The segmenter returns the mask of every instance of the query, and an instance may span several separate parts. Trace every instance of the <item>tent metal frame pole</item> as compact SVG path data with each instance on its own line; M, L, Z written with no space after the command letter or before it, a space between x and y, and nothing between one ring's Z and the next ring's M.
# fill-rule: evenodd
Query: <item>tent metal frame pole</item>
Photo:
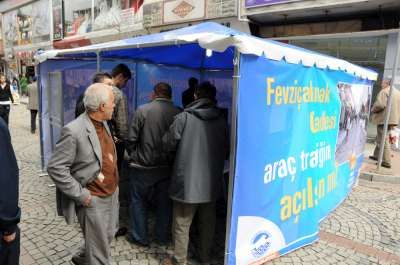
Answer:
M40 65L38 65L37 68L37 74L38 78L37 81L39 97L39 109L38 113L39 117L39 126L40 144L41 164L41 170L44 171L45 171L44 151L44 144L42 134L43 136L43 124L42 120L43 102L42 103L43 96L43 90L41 84L42 81L40 71Z
M230 150L229 179L228 186L227 209L226 231L225 240L225 245L224 264L227 265L230 253L228 253L229 249L229 245L231 225L232 205L233 193L235 172L236 160L237 126L237 106L238 98L239 82L240 74L239 76L240 68L240 52L235 47L235 52L233 62L234 68L233 83L231 115Z
M100 50L97 50L96 53L96 61L97 63L96 68L96 72L100 72L101 68L100 64L101 64Z
M389 96L387 102L387 106L385 112L385 118L384 123L383 132L380 143L379 150L378 162L377 166L377 170L380 170L383 157L385 141L387 136L388 126L392 101L393 90L396 89L394 85L397 80L396 75L397 77L397 71L399 63L400 51L400 30L398 30L397 34L396 53L393 66L392 73L392 80L391 80Z

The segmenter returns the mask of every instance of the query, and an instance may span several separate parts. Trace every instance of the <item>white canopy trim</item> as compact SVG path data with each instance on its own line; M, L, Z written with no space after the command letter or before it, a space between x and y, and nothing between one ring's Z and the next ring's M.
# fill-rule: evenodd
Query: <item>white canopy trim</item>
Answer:
M155 39L155 41L145 42L135 42L135 39L122 40L71 49L57 50L50 50L36 56L39 62L66 54L75 54L96 52L134 48L152 47L163 45L171 45L181 43L198 43L202 48L220 52L225 51L228 47L235 46L241 54L252 54L258 56L264 56L269 59L278 61L283 60L292 64L301 64L307 67L314 66L321 69L341 70L364 79L373 80L377 80L377 73L350 63L344 60L316 53L299 48L266 40L243 34L231 35L233 34L224 34L212 32L201 32L190 34L177 35L173 32L164 34L161 39Z

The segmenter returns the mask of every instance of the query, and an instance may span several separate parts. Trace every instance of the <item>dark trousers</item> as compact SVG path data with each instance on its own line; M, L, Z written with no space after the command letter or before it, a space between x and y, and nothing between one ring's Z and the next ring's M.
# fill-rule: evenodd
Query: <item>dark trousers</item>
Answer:
M124 142L114 144L116 145L117 159L117 165L119 173L121 173L122 169L122 163L124 158L125 146Z
M0 117L3 118L3 119L8 126L9 120L9 115L10 109L10 105L0 105Z
M35 133L36 129L36 119L38 111L39 110L30 110L31 116L31 132L34 133Z
M129 170L129 178L131 199L130 206L130 214L131 236L133 239L143 244L148 244L149 242L147 225L148 227L148 205L151 200L154 200L154 204L156 208L156 213L155 234L156 240L160 243L165 243L169 241L171 233L172 203L168 195L170 169L152 169L146 170L131 168Z
M382 146L384 149L382 162L384 162L390 164L391 164L391 153L390 151L391 149L389 141L389 138L388 133L385 140L383 144L382 145L381 140L383 133L384 130L383 125L379 125L378 124L377 129L376 146L374 150L374 157L378 158L380 149ZM389 129L388 127L388 131L389 133Z
M20 232L19 228L17 228L15 240L10 243L8 243L3 240L3 235L0 231L1 240L0 238L0 264L3 265L15 265L19 264L20 248Z

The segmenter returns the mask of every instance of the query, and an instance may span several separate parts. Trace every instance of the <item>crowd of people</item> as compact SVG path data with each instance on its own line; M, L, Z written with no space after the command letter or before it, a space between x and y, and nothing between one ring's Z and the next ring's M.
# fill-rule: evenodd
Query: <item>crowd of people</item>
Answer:
M76 119L66 125L63 129L47 167L48 174L57 187L57 211L71 225L76 215L85 241L72 258L73 264L110 264L110 244L114 237L126 234L126 239L132 244L148 247L151 241L148 230L148 216L150 200L155 206L155 243L162 245L174 244L174 254L163 261L164 264L186 264L189 241L189 230L196 212L198 217L199 242L197 259L202 262L209 262L216 217L215 203L222 184L224 165L228 152L228 135L227 122L223 110L217 107L216 94L216 87L209 82L198 83L197 79L190 78L188 91L182 94L183 109L174 105L172 98L173 90L169 84L161 82L154 86L150 102L138 107L128 123L127 98L121 90L132 76L130 70L125 64L119 64L110 73L97 73L93 78L93 82L78 99L76 106ZM119 226L119 180L122 174L127 174L129 181L129 230Z

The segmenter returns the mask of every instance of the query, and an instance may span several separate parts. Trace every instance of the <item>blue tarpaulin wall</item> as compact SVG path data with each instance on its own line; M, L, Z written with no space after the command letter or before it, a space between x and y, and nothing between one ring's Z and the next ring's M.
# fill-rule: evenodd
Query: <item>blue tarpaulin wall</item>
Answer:
M96 61L92 60L85 60L68 59L64 60L48 60L40 64L41 100L41 124L42 130L41 139L42 143L43 163L45 167L51 155L52 149L59 137L61 128L66 124L74 119L75 111L75 107L77 99L91 83L91 79L96 72L97 66ZM220 70L216 71L200 70L176 66L158 65L155 64L121 59L123 60L101 60L101 71L110 72L117 64L122 63L126 64L130 69L132 73L132 78L123 89L124 94L127 96L130 118L136 107L149 102L151 92L155 84L159 82L166 82L171 85L173 92L173 100L175 105L182 106L181 101L181 94L188 86L188 78L195 77L202 81L209 81L215 84L217 88L217 98L219 106L229 109L231 105L232 79L232 70ZM57 87L57 75L53 76L57 72L61 87Z

